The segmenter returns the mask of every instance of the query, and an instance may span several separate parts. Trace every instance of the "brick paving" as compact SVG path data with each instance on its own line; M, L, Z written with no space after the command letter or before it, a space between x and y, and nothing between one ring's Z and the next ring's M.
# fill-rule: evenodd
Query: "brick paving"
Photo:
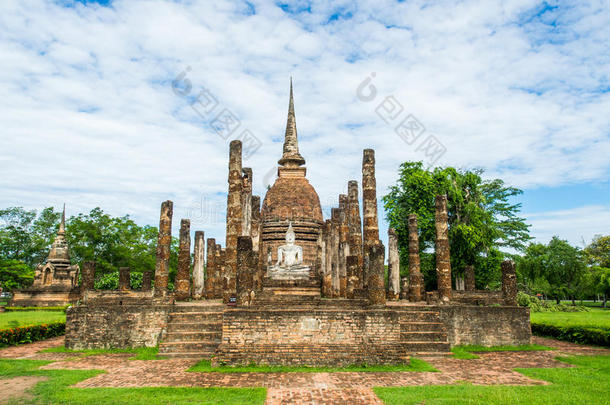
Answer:
M0 350L0 358L19 358L55 360L41 369L101 369L107 372L80 382L75 387L134 387L157 386L206 387L264 387L268 389L267 404L309 403L314 404L372 404L381 403L370 388L377 386L403 386L452 384L467 381L474 384L489 385L496 384L529 385L547 384L543 381L531 379L512 370L518 367L522 368L571 367L567 364L556 361L555 357L562 354L610 354L610 350L534 337L532 342L558 348L552 351L506 352L479 353L480 358L464 360L447 357L426 357L422 358L441 372L347 372L325 373L198 373L185 371L197 361L186 359L170 359L154 361L128 360L132 355L127 353L109 354L81 357L73 353L36 353L41 349L61 345L61 338Z

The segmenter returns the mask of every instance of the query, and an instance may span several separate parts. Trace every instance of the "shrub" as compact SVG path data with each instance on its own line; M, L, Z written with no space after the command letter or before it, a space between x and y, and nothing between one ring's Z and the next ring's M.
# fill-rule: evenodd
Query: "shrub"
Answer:
M610 346L610 331L601 329L576 326L559 326L541 323L532 323L531 326L533 335L552 337L561 340L576 343L597 345L604 346Z
M23 327L19 327L2 330L0 330L0 346L15 345L29 343L63 335L65 332L65 322L56 322L58 323L45 324Z
M584 306L579 305L575 306L562 304L557 304L551 301L541 300L536 297L522 292L518 292L517 299L518 305L530 308L530 312L587 312L591 310Z

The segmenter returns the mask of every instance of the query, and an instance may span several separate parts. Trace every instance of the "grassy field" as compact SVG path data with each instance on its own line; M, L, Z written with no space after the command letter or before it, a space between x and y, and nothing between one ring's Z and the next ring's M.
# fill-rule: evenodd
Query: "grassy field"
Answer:
M120 349L92 349L76 350L68 349L62 346L40 350L41 353L72 353L77 354L81 357L104 354L123 353L131 353L135 355L129 359L138 360L161 360L166 359L166 357L158 356L158 347L144 347Z
M535 323L540 323L551 324L557 326L578 326L610 330L610 311L599 309L592 309L588 312L537 312L531 313L531 321Z
M441 386L400 387L394 388L378 387L373 390L386 404L424 404L428 405L439 404L555 404L559 405L580 404L597 404L608 403L610 392L610 356L575 356L566 358L559 358L559 360L578 366L574 368L526 369L515 369L519 372L531 378L548 381L552 385L540 386L480 386L468 384Z
M24 326L28 326L56 322L65 322L66 318L65 313L56 311L21 311L19 312L6 312L0 313L0 330Z
M37 404L41 403L50 404L120 404L125 403L147 405L204 403L209 404L263 404L266 396L266 388L192 388L170 387L135 388L73 388L69 386L103 372L98 370L39 370L38 367L50 363L45 361L23 360L0 360L0 378L8 378L20 376L35 376L44 377L48 379L40 382L32 389L33 398L17 398L2 403L15 404Z
M452 347L451 350L454 358L463 359L475 359L480 357L472 353L481 352L508 351L528 351L551 350L555 349L546 346L535 344L526 344L524 345L519 345L515 346L511 345L495 346L490 347L477 345L460 345Z

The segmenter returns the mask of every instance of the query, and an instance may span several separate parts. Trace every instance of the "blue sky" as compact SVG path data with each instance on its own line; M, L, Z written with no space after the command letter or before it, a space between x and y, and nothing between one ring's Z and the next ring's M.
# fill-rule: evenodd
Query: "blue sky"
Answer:
M115 216L128 214L141 224L157 224L160 202L173 199L176 225L181 217L190 217L194 228L206 230L206 235L224 241L228 142L243 135L255 145L243 164L254 169L254 193L264 195L268 183L273 181L285 126L289 76L294 80L296 115L301 152L307 161L308 175L327 211L346 190L347 180L360 180L362 148L376 149L379 197L394 183L400 162L423 159L427 164L485 169L485 177L501 179L525 191L520 199L533 236L546 243L554 234L579 245L610 229L610 189L608 181L610 146L610 8L607 1L561 2L520 0L498 1L336 1L132 1L0 1L0 170L0 205L33 208L68 205L68 214L87 212L98 205ZM240 122L233 134L223 134L214 119L222 112ZM381 221L383 240L388 227Z

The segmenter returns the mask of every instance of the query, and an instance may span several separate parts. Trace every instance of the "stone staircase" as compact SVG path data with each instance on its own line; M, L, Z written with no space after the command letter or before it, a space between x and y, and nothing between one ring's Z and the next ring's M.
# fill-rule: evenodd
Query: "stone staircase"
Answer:
M450 346L444 325L441 321L439 311L427 306L413 306L404 308L399 318L401 341L405 351L415 356L436 356L451 355Z
M173 358L211 358L221 341L222 333L222 313L227 307L220 302L202 301L194 304L186 303L177 303L169 314L167 328L162 336L159 351L160 355Z

